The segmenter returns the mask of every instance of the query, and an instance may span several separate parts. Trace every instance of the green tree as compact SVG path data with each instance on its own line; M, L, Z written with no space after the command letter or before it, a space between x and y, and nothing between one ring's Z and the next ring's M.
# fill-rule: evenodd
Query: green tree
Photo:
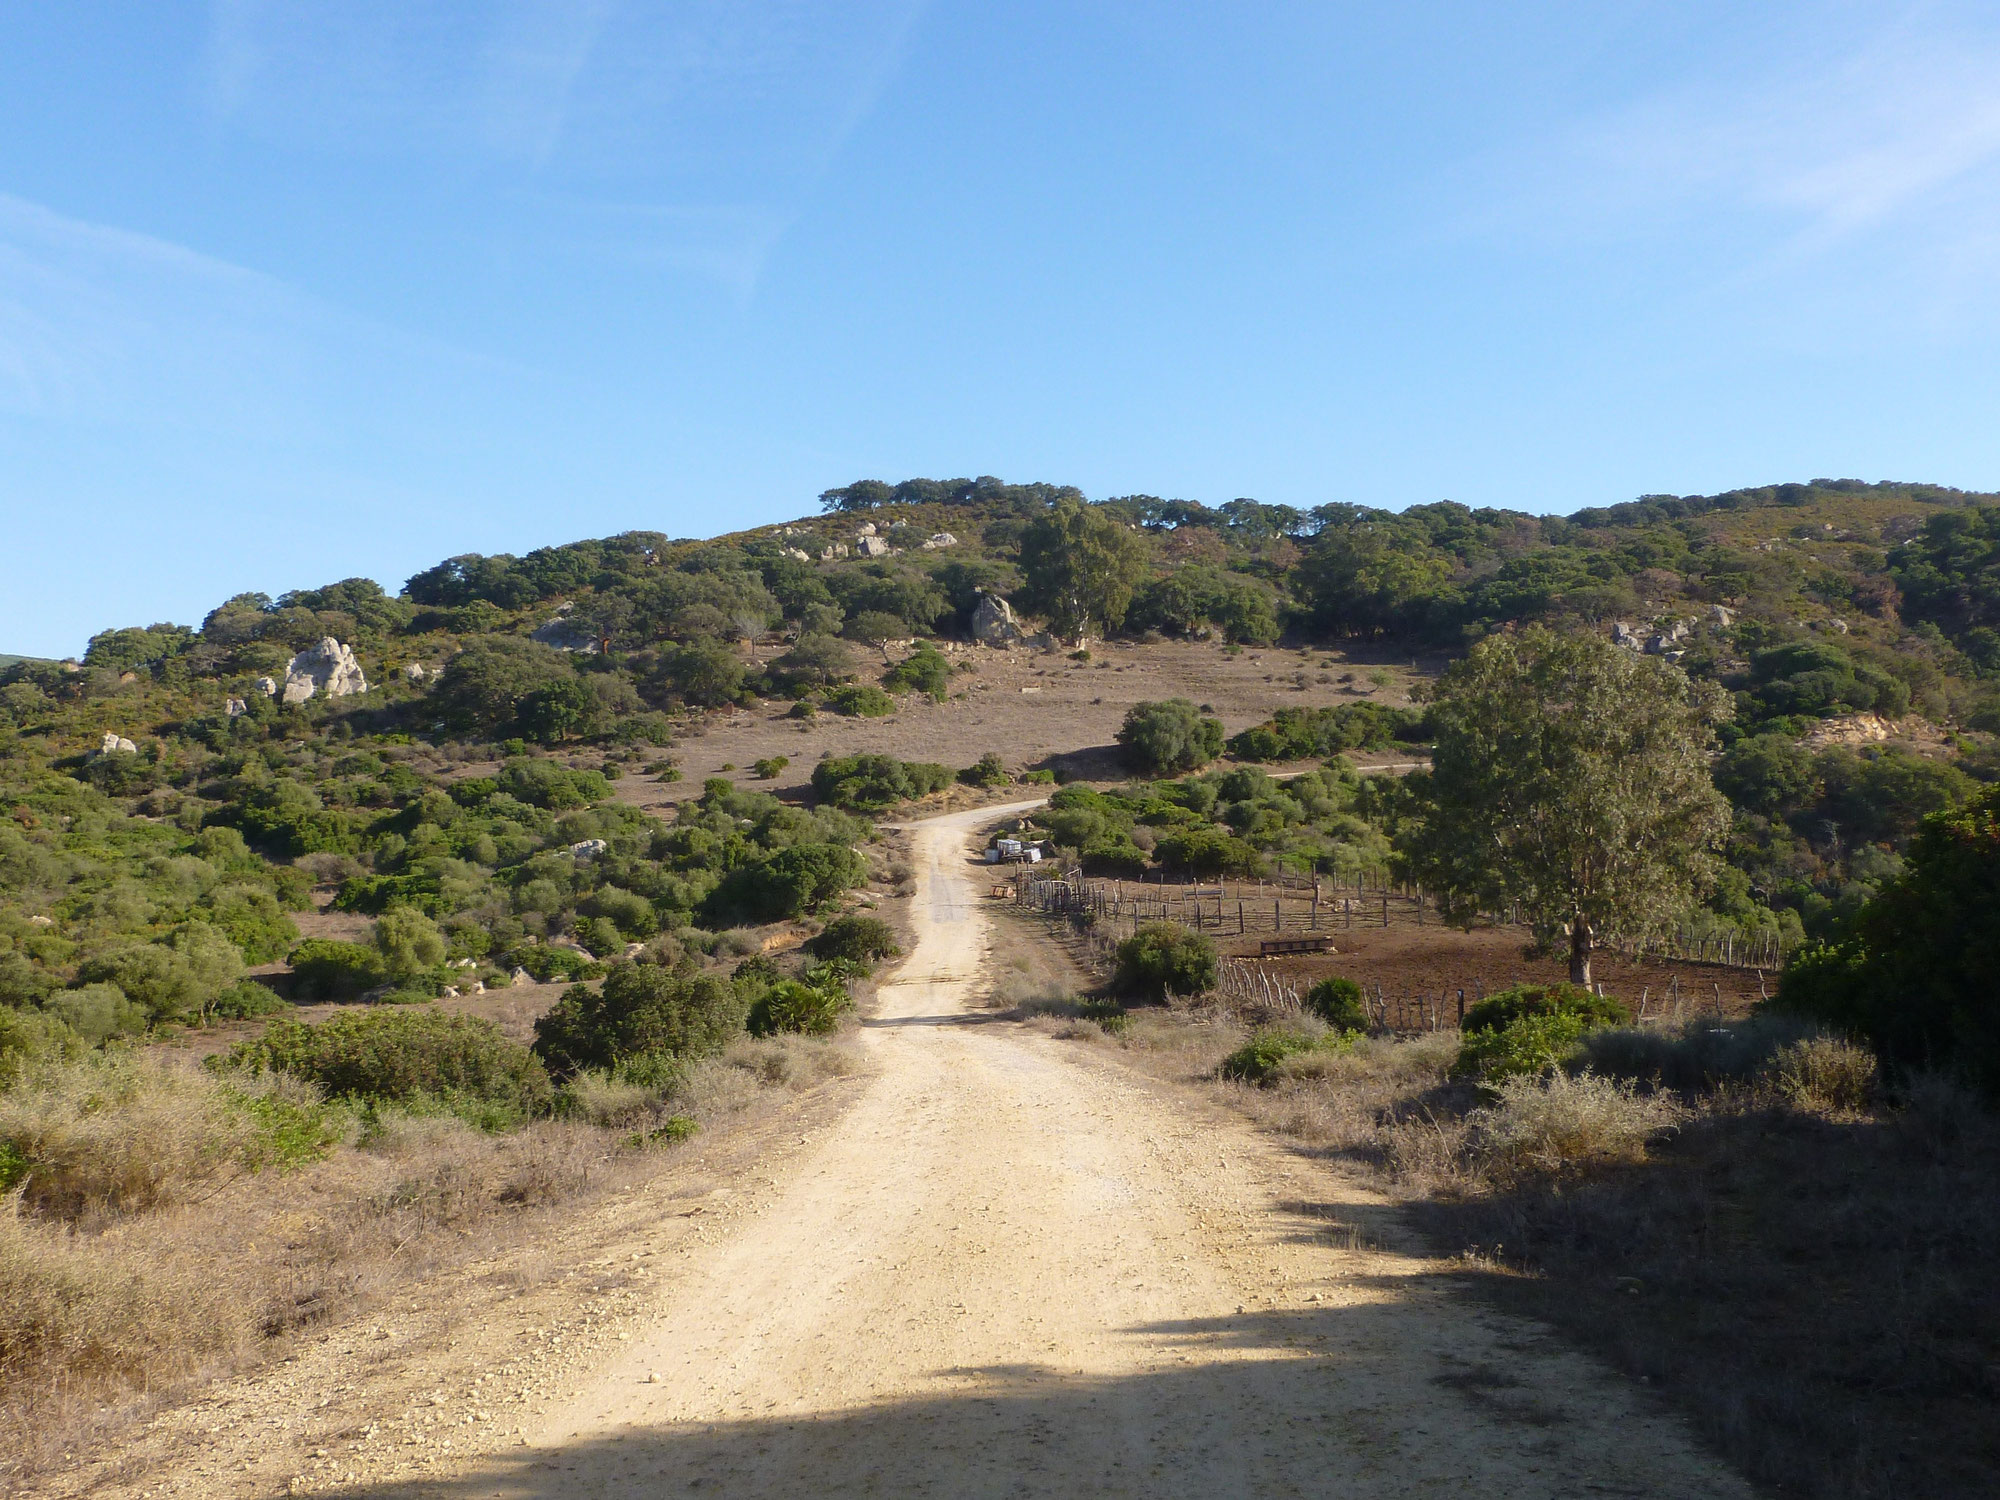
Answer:
M1208 763L1221 753L1224 740L1221 721L1206 716L1189 700L1179 698L1139 703L1129 710L1116 737L1129 764L1141 774L1156 777L1178 775Z
M1709 777L1715 725L1726 713L1722 693L1659 659L1636 656L1594 636L1556 634L1536 626L1517 635L1491 638L1444 674L1429 714L1436 735L1432 771L1412 781L1422 814L1401 829L1398 851L1448 919L1469 923L1480 914L1519 905L1544 948L1567 942L1571 982L1588 985L1592 953L1602 940L1653 933L1680 918L1713 883L1718 863L1710 851L1728 827L1728 807Z
M517 637L491 636L473 638L447 665L427 703L451 729L492 732L513 721L524 698L556 683L575 681L574 671L564 654L551 647Z
M375 926L374 942L387 978L398 983L414 979L435 969L446 957L447 943L436 923L415 907L395 906L382 913Z
M1146 545L1136 533L1107 514L1066 498L1023 529L1020 546L1020 564L1026 583L1024 593L1027 606L1045 616L1056 635L1078 639L1094 629L1104 634L1120 627L1146 567Z
M1993 982L2000 965L2000 839L2000 789L1993 789L1963 810L1932 816L1909 846L1907 870L1836 931L1832 940L1801 952L1784 974L1776 1004L1782 1009L1806 1015L1867 1038L1892 1067L1957 1069L1994 1098L2000 1098L2000 993Z
M696 640L669 652L662 665L661 681L669 691L694 705L712 707L732 702L742 690L745 674L743 665L728 646L713 640Z
M595 713L598 701L587 684L580 680L572 678L552 683L529 694L521 701L518 712L520 723L529 736L544 743L559 743L587 725Z

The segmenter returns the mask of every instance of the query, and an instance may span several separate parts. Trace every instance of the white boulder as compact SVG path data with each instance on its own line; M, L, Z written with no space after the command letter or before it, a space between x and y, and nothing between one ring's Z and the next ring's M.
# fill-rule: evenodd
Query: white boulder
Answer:
M131 739L123 737L113 732L107 731L103 736L99 754L126 753L136 753L138 747Z
M948 532L939 532L932 535L921 544L922 550L941 550L958 545L958 539L952 534Z
M303 703L322 691L329 698L367 692L368 688L365 676L352 648L330 637L325 637L316 646L294 656L288 666L282 694L282 701L288 705Z
M268 697L275 696L279 690L277 682L269 676L264 676L257 679L254 685L257 691Z
M975 640L990 646L1012 646L1024 637L1011 605L998 595L982 592L971 617L971 628Z
M579 654L595 654L599 648L597 639L589 630L559 615L532 632L531 639L561 651Z
M591 859L603 854L608 850L608 842L602 838L585 839L568 847L568 852L573 856L580 859Z
M225 712L231 718L240 717L248 711L246 701L239 697L227 697L225 704Z
M857 556L872 558L890 556L894 550L886 539L871 535L863 535L857 539L854 549Z

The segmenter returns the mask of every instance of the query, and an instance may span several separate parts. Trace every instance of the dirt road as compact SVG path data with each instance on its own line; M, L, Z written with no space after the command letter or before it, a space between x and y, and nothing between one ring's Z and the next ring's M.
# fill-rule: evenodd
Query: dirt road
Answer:
M719 1242L676 1242L683 1261L648 1322L515 1449L413 1480L333 1489L345 1495L462 1497L791 1496L1748 1496L1635 1390L1531 1328L1470 1306L1421 1258L1378 1247L1392 1219L1364 1190L1111 1063L970 1007L996 937L966 853L966 834L1003 808L918 824L912 839L918 882L914 949L867 1025L878 1074L836 1127L785 1163L772 1191Z

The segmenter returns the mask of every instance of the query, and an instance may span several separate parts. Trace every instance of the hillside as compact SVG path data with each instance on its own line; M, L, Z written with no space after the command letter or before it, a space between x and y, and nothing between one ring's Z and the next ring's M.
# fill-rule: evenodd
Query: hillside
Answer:
M1073 489L985 480L852 485L826 493L817 516L700 541L637 532L506 556L449 558L391 592L367 579L224 601L200 623L107 628L77 663L16 662L0 673L0 1001L37 1006L82 987L97 996L87 1031L119 1031L159 947L220 942L217 974L285 958L314 884L360 915L415 902L444 927L452 955L504 968L574 964L542 940L559 937L608 956L661 931L701 932L798 912L806 896L762 890L751 873L792 843L852 844L854 813L783 808L759 790L707 781L755 761L768 790L801 789L821 750L965 763L993 751L1006 771L1118 776L1103 748L1131 703L1182 692L1219 705L1236 759L1302 761L1422 739L1404 689L1483 634L1541 620L1605 631L1728 686L1737 704L1717 778L1739 807L1731 878L1711 901L1710 928L1793 936L1856 904L1899 867L1899 848L1925 813L1958 802L2000 769L1991 733L2000 727L2000 498L1925 486L1828 482L1642 501L1548 519L1439 502L1394 513L1333 504L1307 514L1242 499L1217 509L1138 495L1087 505ZM1386 872L1381 806L1251 837L1273 865ZM735 823L720 852L691 830L672 835L645 810ZM603 837L613 857L580 863L562 851ZM152 992L135 1002L159 1022L175 1009ZM1092 659L1070 648L1110 635ZM1018 650L973 650L978 635Z

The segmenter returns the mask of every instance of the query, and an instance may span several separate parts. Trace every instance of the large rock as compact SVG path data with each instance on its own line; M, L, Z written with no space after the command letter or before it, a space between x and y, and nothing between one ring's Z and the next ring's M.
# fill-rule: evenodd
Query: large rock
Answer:
M287 705L303 703L320 692L331 698L367 692L368 685L361 667L351 647L327 636L315 646L294 656L288 665L281 699Z
M975 640L989 646L1010 646L1020 641L1023 634L1011 605L998 595L982 592L972 615L971 628Z
M866 558L888 557L894 550L888 540L872 535L864 535L857 538L854 548L856 555Z
M263 676L256 679L255 688L266 697L275 697L279 690L279 685L274 679L268 676Z
M545 623L532 633L531 639L559 650L579 654L596 654L600 646L593 633L580 624L559 617Z
M952 534L948 532L941 532L930 535L921 545L922 550L940 550L956 546L959 540Z
M138 746L131 740L108 730L103 735L99 754L126 753L136 753Z

